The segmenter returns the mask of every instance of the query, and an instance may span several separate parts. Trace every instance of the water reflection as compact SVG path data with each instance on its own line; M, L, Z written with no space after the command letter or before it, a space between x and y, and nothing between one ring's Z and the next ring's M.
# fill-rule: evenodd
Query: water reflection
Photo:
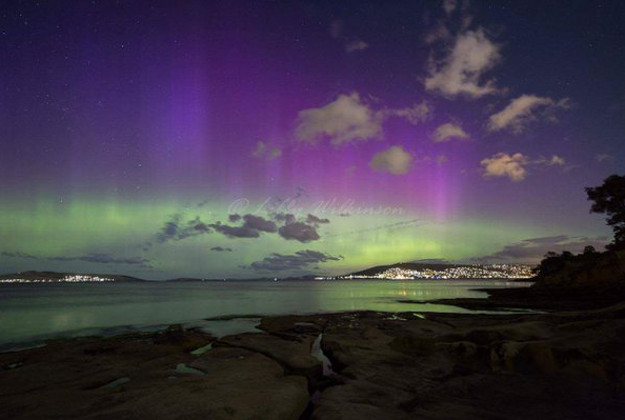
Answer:
M271 282L245 281L182 283L147 283L27 284L0 285L0 344L26 341L41 337L94 334L106 329L133 330L174 323L190 323L213 317L229 315L267 315L368 310L396 312L411 311L470 312L456 307L418 303L411 304L399 303L400 300L431 300L445 298L459 298L482 297L486 294L472 289L490 287L520 287L528 284L494 280L456 281L398 281L353 280L349 281L305 281ZM249 330L251 321L242 321L241 328Z

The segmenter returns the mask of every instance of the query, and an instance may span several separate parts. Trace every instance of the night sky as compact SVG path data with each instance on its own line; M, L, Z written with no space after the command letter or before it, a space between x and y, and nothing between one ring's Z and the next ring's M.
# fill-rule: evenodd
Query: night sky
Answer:
M600 216L590 214L583 187L599 185L607 175L623 172L625 129L625 3L621 1L248 1L158 1L4 2L0 15L0 272L34 269L128 274L157 279L183 276L244 277L339 274L384 263L437 259L468 262L536 262L548 249L578 251L587 243L600 247L611 237Z

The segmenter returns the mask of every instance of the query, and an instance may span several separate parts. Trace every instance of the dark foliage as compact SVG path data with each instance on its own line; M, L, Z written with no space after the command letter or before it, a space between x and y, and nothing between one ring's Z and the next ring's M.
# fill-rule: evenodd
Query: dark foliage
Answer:
M585 188L589 200L593 202L590 211L594 213L606 214L607 218L606 222L614 231L614 242L607 246L608 252L625 248L625 176L612 175L605 179L601 186ZM545 277L565 269L570 263L579 264L583 266L590 266L598 260L603 254L591 246L586 246L582 254L574 255L567 250L559 254L552 252L548 252L538 266L534 269L534 273L541 277Z
M603 185L592 188L586 188L586 192L588 196L588 200L593 201L590 212L604 214L607 216L606 223L611 226L614 232L614 241L609 247L613 249L622 249L625 245L625 176L612 175L605 179Z

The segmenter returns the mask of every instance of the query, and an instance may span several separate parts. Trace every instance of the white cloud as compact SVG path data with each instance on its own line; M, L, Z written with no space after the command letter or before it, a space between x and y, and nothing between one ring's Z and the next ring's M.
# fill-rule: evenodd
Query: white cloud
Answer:
M485 178L498 177L507 177L516 182L524 180L527 174L525 167L529 162L527 157L520 153L510 155L506 153L498 153L489 158L483 159L480 164L485 167L483 175Z
M447 141L453 138L465 139L470 136L463 130L461 126L450 122L441 125L434 131L433 136L434 142L438 143Z
M347 42L345 46L346 52L350 53L353 52L358 51L362 51L368 48L369 44L361 40L353 40L348 42Z
M563 166L566 164L566 160L562 157L557 155L553 155L550 160L544 157L540 157L534 161L530 162L531 164L545 166Z
M409 122L414 125L416 125L430 118L432 114L432 108L424 101L420 103L412 106L412 107L400 109L388 109L380 111L379 112L384 118L390 116L395 116L399 117L404 118Z
M482 28L472 31L467 31L458 35L452 48L442 60L431 62L428 76L425 81L426 90L438 91L445 96L452 97L462 95L473 99L499 92L493 79L483 80L483 75L500 61L500 47L487 38Z
M549 165L554 166L552 165L561 166L565 165L566 162L564 158L560 157L561 156L554 155L550 161L549 160Z
M436 157L436 161L437 165L441 166L448 162L448 159L446 155L442 154L443 155L439 155Z
M374 155L370 164L371 168L380 172L387 172L395 175L399 175L407 173L413 165L414 158L411 154L403 150L402 146L393 146L388 149Z
M273 146L269 145L263 141L258 141L253 151L252 152L252 156L258 158L265 158L271 160L281 156L283 151L278 147Z
M553 119L553 111L559 108L564 109L570 107L568 98L557 101L551 98L525 94L513 100L501 111L490 116L487 128L491 131L497 131L509 128L515 133L520 133L526 128L528 124L538 119L539 114L547 117Z
M425 101L411 107L398 109L388 108L376 110L361 100L360 95L356 92L349 94L341 94L333 101L321 107L303 110L299 112L295 130L295 136L297 140L315 144L321 139L328 137L333 145L338 146L349 142L381 138L383 133L382 126L386 119L394 116L402 118L415 125L428 119L431 115L432 109Z
M482 160L481 164L484 168L483 176L486 178L497 177L507 177L516 182L524 180L527 175L527 167L531 166L535 167L540 166L563 166L567 163L564 158L554 154L551 159L541 157L532 161L526 156L520 153L510 155L506 153L497 153L491 157Z
M320 138L329 137L333 145L337 146L351 141L373 139L380 138L382 133L382 119L366 104L362 102L358 93L352 93L348 95L343 94L339 95L336 100L322 107L303 110L298 113L298 120L295 134L298 140L315 144Z

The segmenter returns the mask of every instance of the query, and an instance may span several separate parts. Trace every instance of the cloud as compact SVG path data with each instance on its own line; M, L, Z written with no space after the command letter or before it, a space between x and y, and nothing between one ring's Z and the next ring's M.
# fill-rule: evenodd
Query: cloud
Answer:
M226 247L217 246L210 248L211 251L220 252L231 252L233 251L232 248Z
M305 243L317 240L320 238L315 226L310 225L303 222L293 222L285 225L279 228L279 235L284 238L288 240L296 240L300 242Z
M148 259L141 257L116 257L106 253L93 253L77 256L59 256L41 257L19 252L2 252L1 256L12 258L18 258L35 260L56 261L60 261L69 262L78 261L102 264L133 265L144 267L151 267Z
M314 144L324 137L328 137L333 145L338 146L349 142L380 138L382 134L382 119L366 104L362 102L359 94L354 92L348 95L342 94L335 100L319 108L314 108L303 110L298 113L297 126L295 130L295 135L298 140Z
M149 260L142 257L115 257L108 254L100 253L95 253L74 257L49 257L48 260L63 261L80 261L96 263L107 264L139 265L140 266L149 267Z
M562 166L566 163L565 159L559 156L555 155L551 158L550 165L553 165Z
M258 238L260 235L259 231L249 228L245 226L234 226L224 225L220 223L210 225L213 229L222 234L229 237L234 238Z
M402 146L393 146L388 149L374 155L370 163L370 167L375 170L381 172L387 172L396 175L406 174L411 168L413 164L414 158L411 154L403 150Z
M246 214L243 218L244 222L244 226L253 229L263 232L267 232L271 233L277 231L277 227L275 223L271 220L267 220L262 217L250 214Z
M265 259L251 263L250 266L253 270L274 272L272 271L300 270L321 263L331 261L338 261L342 259L341 255L338 257L312 250L302 250L290 255L286 255L275 253Z
M576 254L582 252L585 246L591 245L597 249L601 249L610 241L606 238L573 237L566 235L551 236L527 239L504 246L501 250L489 255L473 258L472 261L481 263L504 262L524 262L535 263L541 260L547 252L552 251L560 253L565 250L571 251Z
M548 166L563 166L567 163L566 162L564 158L557 155L553 155L551 159L540 159L535 163L542 164Z
M453 138L465 139L470 136L463 130L461 126L450 122L441 125L436 129L433 135L434 142L438 143L447 141Z
M174 214L165 224L157 235L156 242L163 243L172 240L176 240L176 241L203 234L210 233L210 229L208 225L201 221L199 217L185 222L182 220L183 216L182 214Z
M31 254L29 254L17 251L18 252L12 252L4 251L6 252L2 252L1 256L11 258L33 259L42 259L41 257L37 257Z
M442 154L443 155L438 155L435 160L437 164L437 165L441 166L448 162L448 159L446 155Z
M347 42L345 46L346 52L349 53L358 51L362 51L368 48L369 44L361 40L357 39Z
M381 139L383 135L383 122L390 117L400 117L415 125L427 120L432 116L432 108L427 102L423 101L406 108L389 108L375 109L363 101L358 93L354 92L348 95L342 93L333 101L319 108L312 108L300 111L296 123L295 138L300 141L314 144L323 139L329 139L334 146L339 146L349 142Z
M513 100L501 111L490 116L487 127L489 131L499 131L505 129L510 129L515 133L520 133L531 123L537 120L541 115L550 119L554 119L554 111L558 109L566 109L570 107L570 100L566 98L557 101L548 97L541 97L534 95L523 95Z
M291 223L295 223L296 219L295 215L291 214L281 213L279 213L274 215L274 219L279 222L283 222L287 224Z
M398 109L386 109L378 111L378 115L382 116L382 118L386 118L391 116L395 116L399 117L404 118L411 124L416 125L427 120L431 117L432 113L432 107L426 102L424 101L420 103L415 104L411 107Z
M324 224L330 223L330 220L326 218L320 218L312 214L308 214L307 217L306 222L313 225Z
M594 157L596 161L600 163L614 160L614 156L613 156L609 154L596 154Z
M436 91L447 97L452 98L458 96L463 96L474 99L497 93L501 90L495 86L495 81L491 79L484 80L485 73L494 67L501 60L500 46L488 39L482 28L472 31L461 32L455 39L452 48L446 52L443 58L439 60L431 59L429 67L429 75L425 80L425 86L426 90Z
M262 218L264 217L248 214L241 216L234 214L229 216L229 219L232 223L243 219L243 225L239 226L232 226L219 223L211 224L210 227L226 236L233 238L257 238L260 236L260 232L275 233L277 230L277 225L273 221Z
M282 154L282 150L278 147L273 146L269 145L263 141L258 141L253 151L252 152L252 156L256 158L261 158L265 159L270 160L280 157Z
M485 167L483 175L485 178L496 177L507 177L516 182L524 180L527 173L525 167L529 162L526 156L520 153L510 155L506 153L498 153L489 158L483 159L480 164Z
M495 177L508 177L513 181L517 182L525 179L527 174L527 166L564 166L567 162L562 156L554 155L549 159L542 157L531 161L528 156L518 153L511 155L504 153L497 153L490 158L482 159L481 164L484 168L483 176L486 178Z
M303 243L314 241L320 239L320 236L317 230L320 224L326 224L330 223L330 220L325 218L320 218L312 214L308 214L306 218L298 221L294 214L278 213L273 216L276 221L285 223L278 230L279 235L285 239L290 240L296 240Z

